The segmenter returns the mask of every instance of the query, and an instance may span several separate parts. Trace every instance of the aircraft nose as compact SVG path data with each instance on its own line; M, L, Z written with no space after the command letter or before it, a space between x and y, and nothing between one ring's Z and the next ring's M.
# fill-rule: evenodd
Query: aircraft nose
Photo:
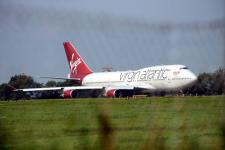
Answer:
M191 80L192 84L195 84L197 81L197 76L195 74L191 72Z

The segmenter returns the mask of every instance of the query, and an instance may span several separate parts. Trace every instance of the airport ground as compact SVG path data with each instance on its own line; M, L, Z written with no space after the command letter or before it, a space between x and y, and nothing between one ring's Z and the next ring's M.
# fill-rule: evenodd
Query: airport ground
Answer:
M59 100L25 100L18 101L0 102L0 149L62 149L66 150L75 149L103 149L107 146L107 149L189 149L224 149L225 134L225 96L212 96L210 97L153 97L130 99L81 99Z

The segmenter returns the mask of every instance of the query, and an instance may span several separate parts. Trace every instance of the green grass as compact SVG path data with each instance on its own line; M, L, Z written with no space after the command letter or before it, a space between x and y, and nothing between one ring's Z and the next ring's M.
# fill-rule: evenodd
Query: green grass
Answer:
M112 143L115 149L147 149L151 148L182 149L223 149L224 133L222 130L222 124L225 118L224 112L225 108L225 100L223 96L215 96L211 97L156 97L133 99L128 100L124 99L87 99L65 100L43 100L0 102L0 149L20 149L22 150L29 149L101 149L101 137L103 136L100 132L101 128L99 122L99 114L104 114L113 128L112 137Z

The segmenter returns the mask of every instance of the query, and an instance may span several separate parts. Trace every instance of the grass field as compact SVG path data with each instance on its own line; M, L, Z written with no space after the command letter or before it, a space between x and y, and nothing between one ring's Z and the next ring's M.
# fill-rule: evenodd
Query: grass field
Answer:
M213 97L156 97L133 99L128 100L124 99L87 99L65 100L43 100L0 102L0 149L22 149L20 150L30 149L100 149L104 147L102 143L105 142L108 149L112 148L117 149L164 149L224 149L224 134L223 122L225 118L224 109L225 111L225 98L221 96L215 96Z

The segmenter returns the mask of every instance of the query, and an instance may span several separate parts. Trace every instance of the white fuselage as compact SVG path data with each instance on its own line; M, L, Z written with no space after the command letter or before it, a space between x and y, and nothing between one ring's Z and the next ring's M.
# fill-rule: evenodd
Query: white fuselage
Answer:
M152 91L163 90L169 91L170 90L175 90L184 88L192 85L197 79L193 72L192 72L186 67L182 65L164 65L160 66L156 66L140 69L135 71L109 72L93 73L86 76L84 78L82 82L82 85L87 86L99 86L110 87L127 86L141 88L148 89Z

